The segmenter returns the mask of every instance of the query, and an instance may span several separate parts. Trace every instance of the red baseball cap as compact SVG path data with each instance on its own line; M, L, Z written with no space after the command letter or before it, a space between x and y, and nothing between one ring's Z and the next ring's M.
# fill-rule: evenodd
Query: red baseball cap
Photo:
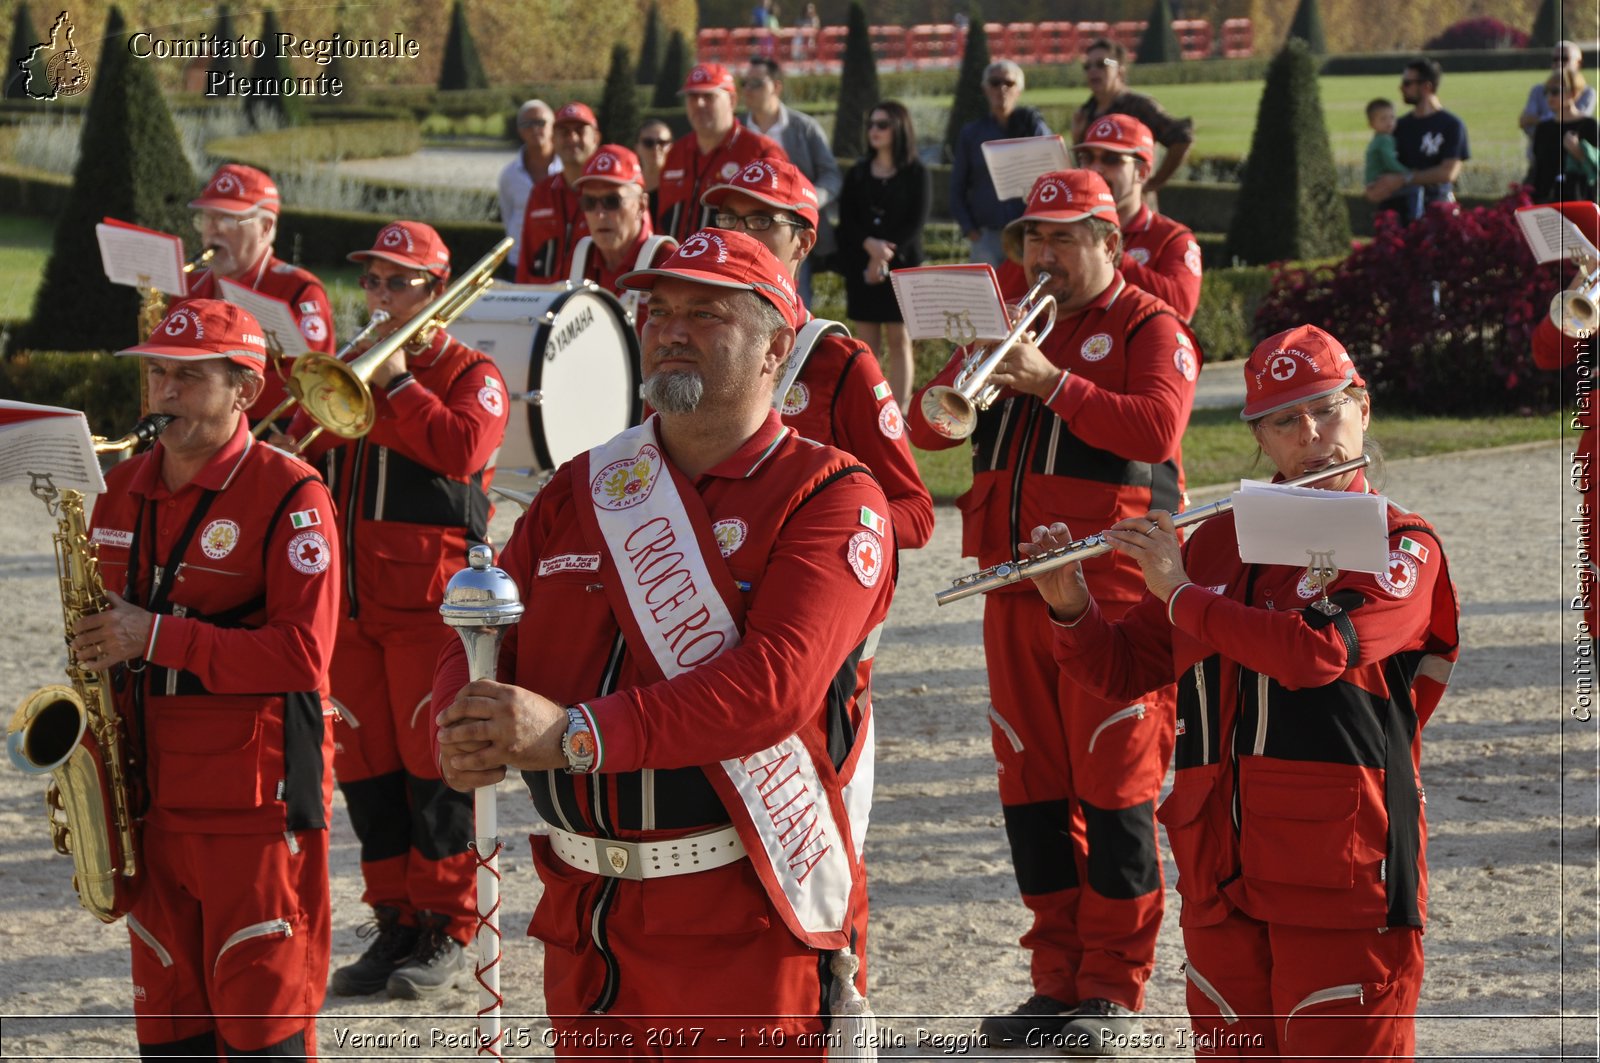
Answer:
M557 126L568 123L576 123L590 126L599 129L598 122L592 110L585 104L581 102L569 102L556 111L552 126Z
M187 204L192 208L211 210L233 214L248 214L260 209L276 215L280 208L279 191L270 176L255 168L238 164L226 164L216 170L199 196Z
M147 340L115 353L119 356L149 355L196 361L222 359L258 370L264 369L267 361L267 350L262 328L252 314L237 305L219 299L190 299L174 306Z
M1137 157L1152 166L1154 157L1154 138L1149 128L1136 118L1125 114L1114 113L1102 116L1090 126L1084 139L1073 147L1094 147Z
M814 184L789 161L767 158L753 161L736 175L723 183L711 186L702 196L701 204L714 208L721 205L731 192L743 193L771 206L793 212L808 222L814 230L819 224L819 206Z
M1244 367L1246 399L1240 418L1250 421L1289 407L1337 393L1352 385L1364 387L1365 383L1342 344L1329 333L1313 325L1303 325L1279 333L1263 341L1255 348Z
M359 262L369 258L379 258L407 268L422 270L446 278L450 272L450 253L437 231L427 224L415 221L402 220L389 223L379 233L371 250L351 252L347 260Z
M585 166L582 174L574 184L580 187L586 181L606 182L621 185L633 184L643 188L644 181L638 157L631 149L615 144L604 144L599 147Z
M806 314L797 296L789 273L765 245L746 233L732 230L702 229L687 238L659 267L629 272L618 278L619 285L632 290L652 290L659 278L681 279L719 287L754 291L776 307L791 327L798 328Z
M1092 171L1081 169L1048 172L1038 178L1031 189L1024 214L1013 225L1029 220L1059 223L1075 222L1094 216L1101 216L1114 223L1118 221L1116 203L1104 179Z
M683 85L681 92L686 94L725 91L732 95L736 95L736 85L732 74L723 65L716 63L702 63L693 67Z

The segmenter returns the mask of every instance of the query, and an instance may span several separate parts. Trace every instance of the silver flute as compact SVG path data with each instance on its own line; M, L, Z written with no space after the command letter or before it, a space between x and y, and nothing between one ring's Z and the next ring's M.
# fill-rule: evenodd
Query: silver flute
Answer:
M980 594L984 594L1055 569L1105 554L1115 549L1104 531L1032 557L1013 562L1006 562L978 572L958 577L953 580L950 587L935 594L936 604L943 606ZM1372 459L1364 454L1356 458L1300 477L1281 482L1280 486L1297 487L1308 486L1367 467ZM1174 516L1174 527L1185 527L1231 511L1234 500L1231 496Z

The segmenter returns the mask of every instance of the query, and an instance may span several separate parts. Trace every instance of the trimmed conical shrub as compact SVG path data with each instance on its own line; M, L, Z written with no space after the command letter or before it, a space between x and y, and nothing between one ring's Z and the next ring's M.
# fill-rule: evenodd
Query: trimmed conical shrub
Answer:
M13 18L8 62L4 71L0 73L0 87L4 88L0 96L6 99L27 99L28 75L22 68L33 53L33 48L42 41L32 19L27 2L18 3Z
M1351 234L1347 207L1340 193L1318 87L1317 63L1305 41L1293 37L1269 64L1253 138L1224 252L1252 264L1342 255L1349 251Z
M662 57L661 22L658 4L652 0L647 13L646 22L635 75L635 83L639 85L655 86L659 74Z
M1530 34L1529 47L1552 49L1556 43L1564 37L1563 0L1543 0L1540 6Z
M1136 60L1141 64L1178 62L1182 60L1181 47L1172 24L1174 18L1170 0L1156 0L1147 18L1147 28L1142 36Z
M865 120L871 108L880 98L875 58L872 53L866 14L860 0L852 0L849 10L848 25L832 145L834 156L850 158L858 157L865 152Z
M1320 15L1318 0L1301 0L1288 31L1288 37L1292 39L1297 38L1306 42L1311 53L1315 55L1326 55L1327 50L1323 25Z
M639 123L635 79L628 48L619 42L613 46L610 64L597 117L601 128L601 141L630 146Z
M247 96L245 100L245 112L252 124L259 125L272 121L285 126L305 125L308 119L303 98L297 94L277 93ZM250 70L251 79L270 79L281 84L293 78L294 74L288 56L281 57L275 47L266 47L261 56L253 60ZM275 43L281 30L275 11L269 8L264 12L260 40Z
M652 102L655 108L670 108L679 105L679 93L688 74L689 65L687 40L681 30L674 30L669 40L655 85Z
M140 295L134 288L112 284L103 273L95 226L108 216L179 236L192 236L188 203L200 189L150 64L130 58L125 22L119 8L111 8L101 49L92 77L80 141L82 147L71 190L56 223L51 252L34 305L32 318L15 339L17 348L64 350L118 349L135 343Z
M465 10L464 0L454 0L438 83L438 89L445 90L480 89L488 88L488 81L471 33Z
M983 117L990 109L983 90L983 78L991 60L981 10L973 8L954 98L948 119L944 139L944 158L948 161L954 158L961 129L966 125Z
M207 68L209 72L245 76L247 71L243 58L228 50L228 55L213 57L209 62ZM212 31L217 40L236 40L239 35L234 26L228 4L222 4Z

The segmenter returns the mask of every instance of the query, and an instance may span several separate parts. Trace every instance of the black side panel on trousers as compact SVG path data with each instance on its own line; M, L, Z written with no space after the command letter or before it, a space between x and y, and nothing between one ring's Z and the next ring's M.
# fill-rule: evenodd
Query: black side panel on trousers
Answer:
M1385 676L1390 688L1385 721L1388 755L1385 767L1385 803L1389 818L1387 845L1387 893L1389 926L1422 926L1418 897L1421 890L1421 804L1411 759L1411 749L1418 725L1415 710L1410 698L1411 684L1422 656L1421 652L1407 652L1392 657L1385 663Z
M252 1058L266 1058L307 1059L307 1053L304 1030L272 1045L253 1050L240 1050L226 1045L226 1055L227 1059Z
M1085 818L1088 851L1087 868L1088 885L1098 894L1109 899L1133 899L1162 888L1156 846L1156 834L1153 801L1118 810L1102 810L1080 800Z
M410 826L408 817L397 813L406 807L407 798L404 772L395 772L372 778L351 782L340 782L357 836L361 839L361 861L373 862L408 854L410 847Z
M423 779L407 774L406 779L412 813L413 831L410 845L427 859L436 861L467 851L473 838L474 822L474 795L450 789L441 779Z
M314 692L290 692L285 695L284 718L284 796L287 830L327 829L323 800L324 776L323 744L327 725L319 695Z
M208 1032L181 1040L161 1043L138 1043L140 1059L153 1060L208 1058L217 1059L217 1039L214 1033Z
M1079 883L1073 858L1069 832L1071 817L1071 803L1065 799L1003 807L1006 830L1011 849L1014 871L1022 894L1043 894L1076 887Z

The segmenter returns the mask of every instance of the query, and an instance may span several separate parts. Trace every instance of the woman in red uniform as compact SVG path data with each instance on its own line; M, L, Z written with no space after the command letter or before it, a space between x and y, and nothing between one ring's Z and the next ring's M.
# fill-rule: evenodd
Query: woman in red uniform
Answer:
M1056 656L1066 673L1101 697L1126 698L1178 678L1174 789L1160 809L1179 874L1189 1011L1197 1042L1217 1058L1285 1055L1376 1059L1410 1058L1423 964L1421 936L1426 907L1425 831L1419 735L1441 695L1457 650L1457 601L1438 538L1428 522L1390 502L1388 567L1380 574L1340 573L1328 589L1332 616L1310 607L1320 596L1302 567L1241 563L1231 513L1206 522L1180 547L1170 514L1160 511L1116 523L1107 539L1140 564L1148 590L1143 600L1116 623L1106 621L1089 595L1077 565L1055 569L1036 580L1056 622ZM1247 362L1245 421L1282 480L1358 457L1365 448L1371 408L1363 380L1337 339L1311 325L1264 340ZM1071 535L1061 524L1035 530L1025 553L1064 544ZM1359 470L1318 485L1329 491L1369 492Z

